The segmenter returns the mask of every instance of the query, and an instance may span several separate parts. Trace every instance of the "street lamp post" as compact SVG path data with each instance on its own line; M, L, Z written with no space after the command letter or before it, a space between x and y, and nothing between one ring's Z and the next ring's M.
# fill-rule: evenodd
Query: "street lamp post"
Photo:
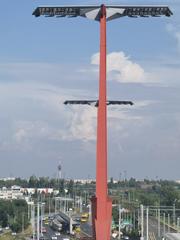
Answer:
M168 233L170 233L170 214L168 212Z
M34 203L32 203L31 212L31 220L32 228L33 240L34 240L35 236L35 207Z
M40 236L39 232L40 233L39 219L40 215L40 206L38 201L37 206L37 240L39 240Z
M173 14L167 6L144 6L128 5L130 6L122 5L111 5L107 6L103 5L99 6L92 6L58 6L51 7L47 6L39 7L32 13L37 17L42 15L48 17L75 17L80 16L95 20L100 22L100 60L99 83L99 100L75 100L77 101L69 100L64 102L64 104L88 104L95 103L95 106L98 107L97 127L97 143L96 166L96 196L92 200L92 214L93 234L93 238L97 240L110 240L111 223L112 207L112 202L108 195L107 186L107 118L106 111L107 105L122 104L128 104L132 105L133 103L129 101L107 101L106 96L106 22L117 18L126 17L124 16L133 17L148 17L150 16L155 17L163 15L170 17Z
M165 237L166 229L166 216L164 212L163 214L163 234Z
M177 221L177 231L179 234L180 230L180 218L178 216Z
M118 239L121 239L121 205L119 203L119 225L118 230L119 234Z
M173 224L175 227L176 223L176 212L175 201L173 204ZM175 200L176 202L176 199Z
M57 212L57 205L56 196L55 199L55 206L54 211L56 215Z
M43 234L43 222L44 212L45 208L44 210L45 204L44 202L41 202L41 237Z
M160 231L161 233L160 228L160 209L158 209L158 238L160 238Z
M50 193L49 195L49 217L51 213L51 202Z
M67 197L68 189L64 189L65 197L64 195L65 198L64 207L64 211L66 214L67 210Z
M147 206L146 211L146 240L149 240L149 209Z
M144 240L144 206L142 205L140 206L141 214L141 236L140 240Z

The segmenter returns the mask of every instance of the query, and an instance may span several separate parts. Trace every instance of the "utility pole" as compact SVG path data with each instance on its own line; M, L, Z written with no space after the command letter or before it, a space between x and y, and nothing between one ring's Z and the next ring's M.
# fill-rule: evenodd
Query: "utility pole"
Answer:
M67 197L68 189L64 189L65 197L65 199L64 212L68 211L67 210Z
M142 205L140 205L141 213L141 236L140 240L144 240L144 206Z
M168 233L170 233L170 214L168 212Z
M136 211L134 209L133 216L133 224L135 230L136 228Z
M69 202L67 198L67 207L66 212L69 212Z
M49 217L51 213L51 202L50 193L49 195Z
M160 209L158 209L158 238L160 238Z
M57 212L57 200L55 196L55 215Z
M31 209L31 218L32 228L33 236L33 240L35 239L35 206L33 202Z
M39 227L40 229L39 222L40 210L39 205L39 201L37 204L37 240L39 240L39 236L40 238L39 233Z
M62 200L61 202L62 199L60 197L59 202L59 207L60 213L62 210Z
M64 199L63 204L63 211L65 214L66 210L66 200L64 196L64 198L63 201Z
M177 231L179 234L180 230L180 218L178 216L177 221Z
M43 230L42 232L43 227L43 223L44 211L44 203L41 202L41 237L43 234Z
M140 222L141 224L140 219L140 211L138 207L138 214L137 212L138 218L138 230L140 227Z
M165 237L166 227L166 217L164 212L163 214L163 234Z
M146 240L149 240L149 209L147 206L146 211Z
M173 225L176 226L176 215L175 202L173 205Z
M32 206L28 203L27 205L28 207L28 221L30 219L31 209L30 207Z
M80 197L80 213L82 213L82 197Z
M119 225L118 229L119 231L118 230L119 234L118 239L121 239L121 205L119 203Z
M22 212L22 232L24 235L24 212Z

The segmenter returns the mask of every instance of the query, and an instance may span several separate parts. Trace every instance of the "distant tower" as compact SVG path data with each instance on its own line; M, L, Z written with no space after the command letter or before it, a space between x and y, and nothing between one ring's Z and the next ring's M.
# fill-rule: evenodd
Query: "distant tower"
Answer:
M58 167L58 180L61 180L62 176L62 166L61 162L59 162Z

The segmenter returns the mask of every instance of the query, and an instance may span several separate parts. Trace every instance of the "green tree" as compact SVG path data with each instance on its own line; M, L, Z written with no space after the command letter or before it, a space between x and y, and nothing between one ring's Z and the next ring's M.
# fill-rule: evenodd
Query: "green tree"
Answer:
M74 181L72 180L70 180L67 187L68 191L68 193L72 196L73 195L74 187Z
M64 194L65 183L64 179L60 179L59 186L59 191L60 195L63 194Z
M37 177L33 175L34 176L31 176L29 180L28 187L35 188L39 187L38 186L38 181Z

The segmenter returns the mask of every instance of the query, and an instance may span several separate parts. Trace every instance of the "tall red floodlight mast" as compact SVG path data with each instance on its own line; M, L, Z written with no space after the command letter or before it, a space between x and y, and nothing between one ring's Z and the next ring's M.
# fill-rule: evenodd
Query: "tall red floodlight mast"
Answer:
M111 218L112 212L112 204L110 199L108 199L107 180L107 130L106 97L106 8L103 4L101 7L100 22L100 61L99 84L99 105L98 109L97 128L97 146L96 169L96 206L95 204L96 210L96 214L94 227L95 227L94 235L96 235L96 239L103 239L107 240L110 235Z
M106 113L107 105L116 104L128 104L132 105L133 103L129 101L107 101L106 96L106 23L107 21L126 16L131 17L148 17L150 16L155 17L163 15L170 17L172 13L168 7L169 6L130 6L118 5L108 6L103 5L99 6L53 6L55 7L45 6L39 7L32 13L37 17L43 15L47 17L64 17L66 16L71 17L75 17L80 16L88 18L95 20L100 21L100 65L99 92L99 100L75 100L77 101L70 100L63 102L66 104L90 104L94 102L98 108L97 131L97 148L96 171L96 196L92 200L92 211L93 233L93 239L100 240L110 240L111 223L112 207L112 200L108 197L107 180L107 115Z

